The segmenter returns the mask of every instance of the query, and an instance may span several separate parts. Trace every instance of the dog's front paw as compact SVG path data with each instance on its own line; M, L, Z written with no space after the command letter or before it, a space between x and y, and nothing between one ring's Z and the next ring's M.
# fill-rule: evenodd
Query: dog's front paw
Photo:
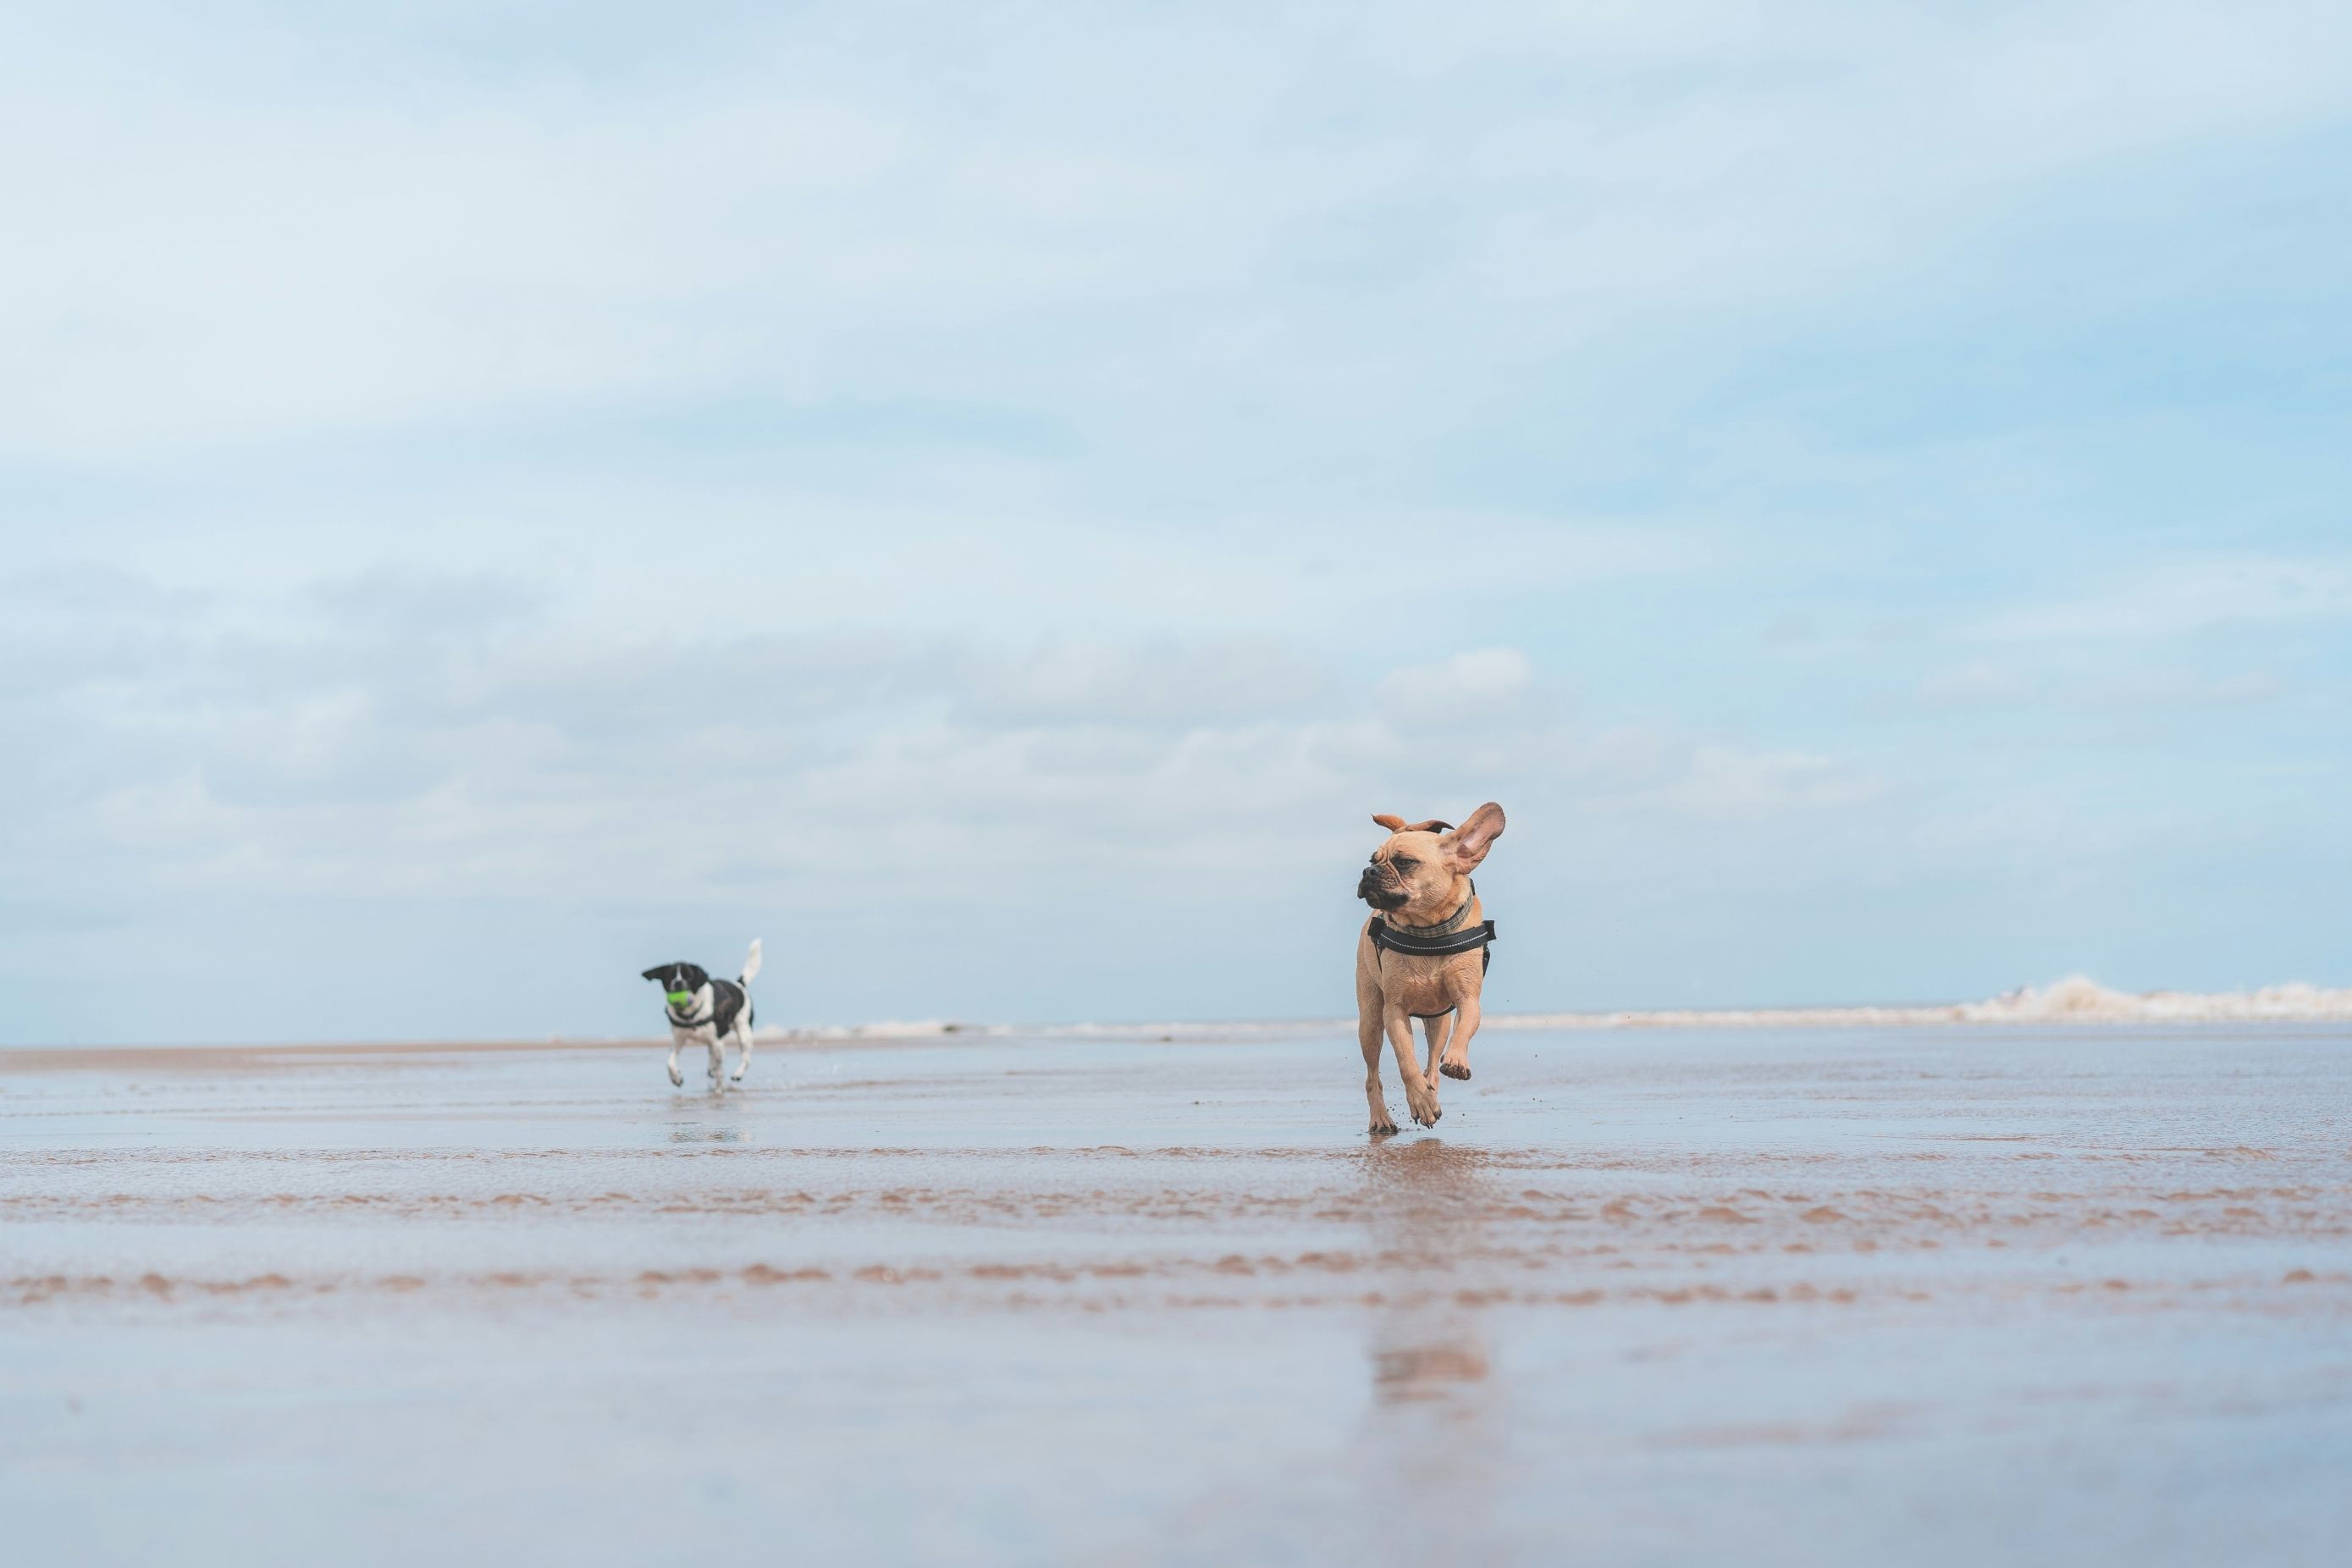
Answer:
M682 1087L684 1082L683 1074L677 1069L674 1068L669 1069L667 1075L674 1087Z
M1449 1061L1442 1065L1440 1070L1444 1076L1465 1081L1469 1080L1472 1077L1472 1072L1467 1064Z
M1423 1127L1433 1127L1442 1117L1442 1109L1435 1095L1424 1089L1417 1092L1408 1092L1409 1107L1413 1121Z
M1369 1135L1375 1137L1392 1136L1398 1132L1398 1129L1392 1119L1384 1110L1373 1121L1369 1129Z

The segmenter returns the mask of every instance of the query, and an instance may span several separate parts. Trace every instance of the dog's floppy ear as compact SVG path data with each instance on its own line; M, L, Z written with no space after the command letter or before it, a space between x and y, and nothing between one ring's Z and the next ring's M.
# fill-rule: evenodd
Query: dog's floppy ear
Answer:
M668 972L669 966L658 966L643 972L642 978L650 981L662 980Z
M1393 833L1405 830L1406 824L1401 816L1391 814L1374 814L1371 818L1375 824Z
M1429 819L1414 823L1407 823L1400 816L1385 814L1375 814L1371 819L1378 825L1392 832L1426 831L1442 832L1449 830L1453 825L1438 819Z
M1440 848L1454 869L1465 872L1476 868L1486 857L1495 838L1498 837L1506 826L1506 816L1498 804L1488 802L1479 806L1460 828L1449 831L1440 843Z

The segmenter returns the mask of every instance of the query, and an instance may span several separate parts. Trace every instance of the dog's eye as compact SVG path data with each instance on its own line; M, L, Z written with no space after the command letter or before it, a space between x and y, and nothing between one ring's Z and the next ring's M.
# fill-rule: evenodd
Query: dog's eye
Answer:
M1392 866L1400 870L1409 870L1415 868L1419 862L1410 858L1402 857L1395 857L1391 862Z

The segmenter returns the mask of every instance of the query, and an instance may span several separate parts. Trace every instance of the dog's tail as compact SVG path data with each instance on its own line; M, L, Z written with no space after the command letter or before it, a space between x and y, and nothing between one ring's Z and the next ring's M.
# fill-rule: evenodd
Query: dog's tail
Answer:
M761 964L761 942L755 938L751 943L745 963L739 978L739 984L748 986L749 983L758 974Z

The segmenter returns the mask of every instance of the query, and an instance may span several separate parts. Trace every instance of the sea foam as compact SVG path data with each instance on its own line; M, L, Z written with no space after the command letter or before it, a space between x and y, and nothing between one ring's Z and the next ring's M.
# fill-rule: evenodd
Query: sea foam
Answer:
M2352 989L2328 989L2296 982L2248 992L2204 993L2162 990L2141 993L2119 992L2078 973L2043 987L2024 986L1988 1000L1948 1004L1745 1009L1653 1010L1570 1014L1489 1016L1489 1027L1585 1027L2135 1024L2324 1021L2352 1020Z

